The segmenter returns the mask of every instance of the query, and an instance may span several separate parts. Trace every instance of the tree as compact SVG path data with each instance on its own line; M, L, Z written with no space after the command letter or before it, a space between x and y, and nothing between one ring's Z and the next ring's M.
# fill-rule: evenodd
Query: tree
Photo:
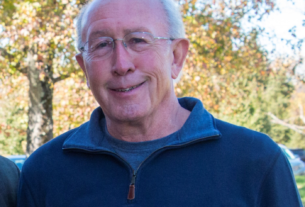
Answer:
M27 154L31 153L41 145L53 138L53 100L54 84L71 76L71 74L79 75L81 73L73 58L76 52L74 45L75 39L73 22L79 10L82 0L72 1L65 0L59 1L49 0L45 1L39 0L27 0L23 1L11 0L4 0L0 2L0 15L2 30L0 37L2 45L0 49L1 55L1 60L0 64L1 68L10 74L22 73L27 77L29 85L29 101L28 116L27 139Z
M26 77L22 76L6 74L2 71L0 79L0 117L0 154L4 155L15 154L23 154L25 147L26 143L24 137L26 136L27 120L27 116L24 112L28 106L27 97L27 84ZM20 83L24 83L24 87L20 87ZM18 91L13 89L18 88Z
M289 141L292 130L279 126L273 125L270 118L267 113L271 112L282 118L289 116L287 112L290 106L290 99L294 89L292 85L285 74L286 70L275 70L270 65L267 54L258 43L258 35L262 32L262 28L253 28L250 32L245 32L241 26L245 16L249 19L260 19L274 8L274 2L270 1L242 1L235 2L219 0L214 2L192 1L187 1L184 5L185 22L187 35L191 42L190 52L185 66L184 75L176 87L177 96L192 96L197 97L202 100L206 108L215 116L230 122L257 130L268 134L276 141Z
M39 146L57 135L77 126L89 118L90 113L97 105L86 86L84 77L73 57L76 53L73 21L83 1L79 0L46 1L36 0L16 1L0 0L0 14L2 29L0 36L0 67L4 85L11 87L11 91L5 94L10 100L12 104L4 104L7 111L5 120L0 120L0 145L6 146L5 138L9 137L13 141L12 132L17 139L13 142L19 145L13 150L7 149L7 153L20 152L22 139L25 132L25 123L28 119L27 136L27 154L31 153ZM293 89L285 74L285 70L277 70L270 66L267 54L257 42L258 35L262 32L262 28L254 28L248 32L243 31L242 24L245 19L257 21L274 9L274 1L246 0L233 1L219 0L185 0L180 2L183 8L184 19L187 35L191 42L189 54L184 69L184 74L176 87L177 96L193 96L202 100L206 108L218 118L267 133L277 141L287 141L294 134L291 130L281 126L273 124L269 112L282 119L288 118L287 111L291 105L290 100ZM22 73L28 82L29 94L28 117L23 112L28 107L15 102L20 100L17 96L26 99L18 88L25 80L19 77ZM18 82L8 86L12 76Z
M293 58L283 59L278 59L273 63L273 67L278 70L282 70L286 71L286 77L293 82L294 91L292 94L289 105L290 105L287 116L281 117L271 112L267 112L270 118L273 125L284 128L288 131L290 131L291 136L291 140L287 143L285 143L287 146L297 148L305 148L305 141L304 143L305 135L305 118L304 114L305 100L305 86L303 77L295 73L295 68L300 63Z
M89 119L92 112L98 105L93 96L91 92L88 88L85 81L85 77L75 77L72 73L72 77L69 78L56 84L55 88L54 93L55 94L53 103L54 107L53 113L54 121L54 135L57 136L69 130L77 127Z

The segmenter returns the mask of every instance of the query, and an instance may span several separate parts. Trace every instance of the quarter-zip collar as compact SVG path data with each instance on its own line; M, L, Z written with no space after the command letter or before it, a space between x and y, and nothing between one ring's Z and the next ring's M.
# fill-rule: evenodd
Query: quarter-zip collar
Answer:
M204 108L200 100L195 98L185 97L178 99L180 105L191 112L187 120L181 129L177 131L177 137L176 141L171 143L172 146L178 145L182 145L185 143L189 143L198 139L211 139L211 137L219 138L220 132L216 129L214 117ZM105 151L114 152L111 146L108 142L106 138L106 134L104 128L101 124L101 120L105 118L102 109L98 106L93 112L91 116L90 121L85 123L75 130L66 140L63 145L62 149L77 149L84 150L88 152Z

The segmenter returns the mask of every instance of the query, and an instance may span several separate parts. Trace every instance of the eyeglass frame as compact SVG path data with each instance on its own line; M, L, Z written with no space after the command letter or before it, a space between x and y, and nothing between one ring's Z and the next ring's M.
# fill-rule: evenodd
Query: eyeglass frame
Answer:
M112 40L113 44L112 49L114 49L115 45L115 41L120 40L122 41L124 47L127 48L127 45L124 40L126 36L127 36L133 33L143 33L148 34L152 36L154 40L170 40L172 41L178 38L166 37L156 37L152 34L148 32L132 32L127 34L122 38L118 38L114 39L112 37L102 36L97 38L99 38L103 37L110 38ZM89 41L85 42L83 46L78 49L82 52L86 52L85 47L85 45L91 40L87 40Z

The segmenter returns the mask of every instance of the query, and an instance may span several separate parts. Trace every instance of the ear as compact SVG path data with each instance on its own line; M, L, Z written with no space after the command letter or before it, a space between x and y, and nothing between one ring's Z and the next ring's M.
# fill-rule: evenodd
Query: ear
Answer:
M80 53L75 56L75 57L78 63L85 74L87 82L88 89L89 87L90 89L90 85L87 73L85 66L84 59L82 55L82 53Z
M172 78L175 79L177 78L179 74L183 67L183 65L187 55L189 46L189 40L184 38L180 38L182 39L175 39L173 43L173 58L171 74Z

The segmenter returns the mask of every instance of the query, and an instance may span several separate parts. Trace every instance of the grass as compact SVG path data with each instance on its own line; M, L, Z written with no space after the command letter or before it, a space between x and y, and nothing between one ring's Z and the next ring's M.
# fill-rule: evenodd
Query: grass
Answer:
M304 206L305 204L305 176L295 176L295 181L296 179L297 186L299 190L300 195Z

